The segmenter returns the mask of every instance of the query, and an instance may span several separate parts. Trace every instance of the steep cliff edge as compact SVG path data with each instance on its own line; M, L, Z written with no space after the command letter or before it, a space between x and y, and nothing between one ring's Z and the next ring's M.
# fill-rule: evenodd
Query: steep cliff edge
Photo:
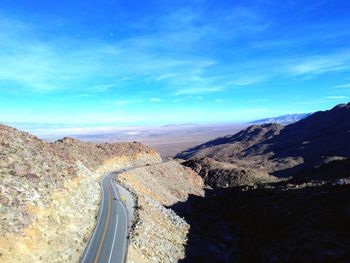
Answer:
M65 138L54 143L47 143L27 133L6 126L0 125L0 253L0 262L78 262L94 227L100 200L100 179L103 174L126 167L137 166L160 162L161 158L156 151L138 143L121 143L105 144L85 143L69 138Z

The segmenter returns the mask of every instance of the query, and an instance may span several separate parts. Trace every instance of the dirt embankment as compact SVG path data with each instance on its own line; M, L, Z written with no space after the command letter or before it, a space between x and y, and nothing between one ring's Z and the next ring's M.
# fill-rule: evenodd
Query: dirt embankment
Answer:
M78 262L95 225L100 201L100 177L105 173L125 167L138 166L161 161L160 156L152 149L137 143L124 143L104 144L84 143L67 138L53 143L47 143L27 133L18 131L6 126L0 125L0 236L0 262Z
M189 225L171 209L166 208L176 203L187 200L189 195L203 196L203 182L202 178L190 169L179 164L176 162L172 161L164 163L147 166L124 173L116 178L117 183L121 184L133 193L136 201L135 220L132 226L128 258L128 262L176 262L184 257L185 253L185 245L187 241L187 235L189 231Z

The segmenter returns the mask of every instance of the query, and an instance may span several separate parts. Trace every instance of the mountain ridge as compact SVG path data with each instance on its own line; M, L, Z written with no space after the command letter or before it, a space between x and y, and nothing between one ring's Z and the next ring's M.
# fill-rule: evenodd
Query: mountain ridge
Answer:
M349 262L350 230L348 223L350 216L349 202L350 194L350 103L338 105L330 110L317 112L300 121L282 128L272 136L267 136L248 144L244 141L231 141L212 140L218 144L205 143L193 151L186 151L177 156L188 158L183 164L193 169L203 178L206 188L204 197L192 196L186 201L175 204L170 207L191 225L186 251L186 259L180 262L343 262ZM253 129L261 130L270 126L252 126L240 132L240 134L248 134ZM226 138L241 138L233 135ZM269 175L271 180L265 180Z
M340 104L327 111L319 111L295 123L286 126L282 126L278 124L273 124L253 125L235 134L216 139L190 149L179 154L175 157L187 160L191 159L212 158L217 161L228 162L244 167L248 167L254 169L258 167L265 167L267 173L280 177L287 176L295 172L314 167L321 164L330 158L339 157L350 157L350 103L348 104Z
M288 125L294 123L311 115L313 113L296 113L294 114L289 114L283 115L276 117L265 118L249 122L249 124L257 125L269 123L277 123L283 125Z

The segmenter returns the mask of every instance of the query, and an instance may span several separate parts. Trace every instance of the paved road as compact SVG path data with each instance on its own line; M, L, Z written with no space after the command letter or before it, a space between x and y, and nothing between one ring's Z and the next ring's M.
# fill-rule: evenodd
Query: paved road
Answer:
M82 257L81 263L124 263L126 258L128 242L127 243L128 222L127 211L121 201L113 182L113 177L118 175L120 173L113 173L102 178L102 198L97 225Z

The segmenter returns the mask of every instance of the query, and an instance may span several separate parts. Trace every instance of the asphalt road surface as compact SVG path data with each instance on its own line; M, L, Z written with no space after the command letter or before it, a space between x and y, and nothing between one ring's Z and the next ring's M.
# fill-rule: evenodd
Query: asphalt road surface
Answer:
M113 182L113 178L122 172L106 175L102 180L102 198L97 225L82 257L81 263L124 263L126 259L128 243L127 239L128 231L128 218L126 209L122 203Z

